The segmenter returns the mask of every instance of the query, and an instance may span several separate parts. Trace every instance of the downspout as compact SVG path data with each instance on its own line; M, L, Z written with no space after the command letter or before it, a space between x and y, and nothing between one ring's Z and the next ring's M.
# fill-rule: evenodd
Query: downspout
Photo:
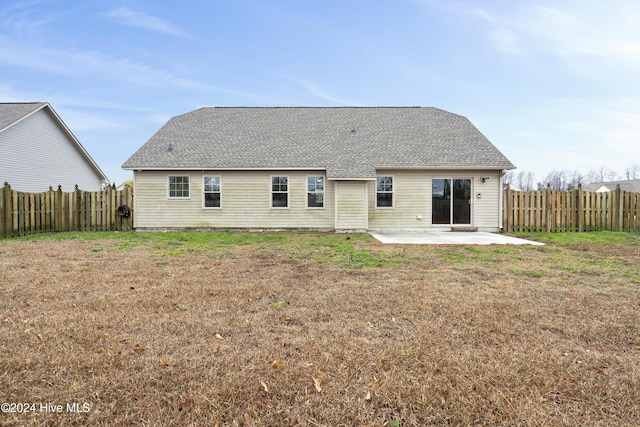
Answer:
M503 182L505 174L506 176L507 170L503 169L500 174L499 185L499 227L500 232L503 232L503 224L504 224L503 220L503 216L504 208L503 210L504 196L504 191L503 186L504 188Z
M131 209L132 209L134 213L133 218L133 222L132 226L134 231L136 230L137 226L137 225L136 202L137 198L136 196L138 188L137 189L137 184L138 180L136 178L136 174L137 176L140 172L141 171L133 169L133 187L132 189L133 193L133 197Z

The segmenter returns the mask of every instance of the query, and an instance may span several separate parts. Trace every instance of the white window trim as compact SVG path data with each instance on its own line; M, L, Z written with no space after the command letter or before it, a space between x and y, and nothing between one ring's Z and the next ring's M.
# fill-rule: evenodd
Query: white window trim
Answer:
M190 175L179 175L175 174L177 175L167 175L167 196L168 200L189 200L191 199L192 191L192 179ZM171 196L170 179L172 177L187 177L189 182L188 181L189 189L189 196L185 197L179 196Z
M323 175L307 175L305 179L305 203L306 209L315 210L321 210L326 209L327 201L326 197L327 185L327 178ZM311 177L322 177L324 185L322 193L323 193L323 207L312 207L308 206L308 192L309 194L308 185L308 179Z
M291 182L288 175L271 175L269 181L269 192L270 196L269 201L270 209L283 210L290 209L291 202L290 193ZM273 178L276 177L280 178L285 177L287 180L287 192L286 190L287 198L287 207L273 207L273 193L274 195L273 186ZM275 194L281 194L286 192L275 192Z
M386 174L384 175L377 176L374 182L374 187L375 209L386 210L395 209L395 204L396 198L395 194L396 186L395 176ZM392 196L392 206L378 206L378 199L377 194L378 196L377 183L377 178L382 178L385 177L390 177L392 180L392 191L390 192ZM388 193L387 191L382 193Z
M223 202L222 197L222 176L220 175L203 175L202 182L202 208L208 210L217 210L222 209ZM205 178L207 178L208 177L215 178L219 178L220 186L220 206L218 207L209 207L205 206L205 194L207 194L205 191Z

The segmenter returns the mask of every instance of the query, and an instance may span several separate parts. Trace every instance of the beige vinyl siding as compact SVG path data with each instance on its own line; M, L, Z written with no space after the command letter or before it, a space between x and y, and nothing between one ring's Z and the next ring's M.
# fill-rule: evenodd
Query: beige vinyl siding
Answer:
M334 229L333 183L326 180L325 191L325 209L307 209L307 176L325 175L316 171L137 171L134 173L136 202L135 226L140 229L151 228L252 228L256 229L285 228ZM211 209L203 207L203 176L221 176L221 209ZM271 176L289 176L289 207L275 209L271 207ZM190 176L190 197L186 199L168 199L168 176Z
M347 181L325 180L325 207L320 209L307 209L307 176L323 175L315 171L135 171L135 226L140 229L169 228L233 228L276 229L287 228L354 230L375 229L447 229L451 226L431 225L431 187L433 178L468 178L472 180L471 225L485 231L497 231L500 227L500 171L433 171L379 170L378 175L393 176L394 208L376 208L375 181ZM221 208L211 209L203 207L203 176L221 176ZM289 207L275 209L271 207L271 176L289 176ZM186 199L168 199L168 177L170 176L190 176L190 197ZM481 182L481 177L490 177L485 183Z
M502 226L500 219L501 217L500 205L501 187L501 176L500 172L490 171L476 175L472 186L474 209L473 213L475 217L476 222L475 226L482 230L493 231L498 231ZM481 182L480 177L489 177L489 181ZM477 193L481 193L481 199L477 198Z
M373 181L334 181L336 186L336 217L335 230L365 230L368 228L367 221L367 191L369 186Z
M375 207L375 183L370 183L368 187L369 198L368 209L370 229L411 229L450 228L450 226L432 225L431 199L432 179L439 178L467 178L471 179L472 204L471 209L471 225L482 230L497 231L500 227L500 171L434 171L378 170L377 175L394 176L394 209L387 208L381 209ZM486 182L481 183L481 177L490 177ZM481 193L481 199L477 198L477 193Z
M378 170L378 176L393 176L393 208L376 208L376 186L374 181L368 185L369 199L368 211L370 228L397 228L414 227L418 228L430 225L430 218L425 218L430 200L430 180L424 172L388 170L382 171ZM421 215L423 220L416 220L417 215Z
M73 191L76 183L82 191L98 191L102 189L102 177L98 175L87 159L81 154L74 142L62 128L58 122L47 109L41 109L0 133L0 182L9 182L14 190L29 192L43 192L48 190L50 186L56 189L60 184L63 191Z

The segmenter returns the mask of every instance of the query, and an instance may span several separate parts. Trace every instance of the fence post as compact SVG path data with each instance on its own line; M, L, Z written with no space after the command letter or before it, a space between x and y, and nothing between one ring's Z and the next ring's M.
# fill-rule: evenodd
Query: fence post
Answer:
M131 231L134 227L135 206L134 193L134 188L127 185L125 187L125 204L129 206L130 210L130 215L127 219L126 231Z
M622 231L623 217L624 210L623 208L622 191L619 183L616 186L614 198L612 202L615 203L616 209L615 207L615 212L616 216L614 218L615 223L612 227L614 231Z
M116 204L116 200L117 190L113 189L112 186L109 186L108 209L108 216L109 222L107 230L114 231L116 226L116 211L117 207Z
M75 184L74 191L70 198L71 210L71 216L73 223L71 228L75 231L79 231L79 217L78 190L78 186L79 185Z
M635 231L640 232L640 192L631 192L628 199L629 201L629 209L628 213L629 223L629 231Z
M584 206L584 192L580 183L579 182L576 194L577 199L576 208L577 219L576 222L577 229L576 231L580 232L584 231L584 219L585 215Z
M2 199L0 199L0 216L2 232L2 237L7 238L11 236L12 220L11 215L12 211L11 200L12 202L11 193L11 186L6 181L2 190Z
M63 231L62 210L62 190L61 185L58 185L58 188L54 196L53 200L54 220L55 222L54 227L54 231L59 232Z
M553 214L552 209L551 190L552 192L550 183L548 183L545 193L545 206L544 206L546 221L546 232L551 232L552 226L552 222Z
M507 184L503 192L503 232L511 232L509 221L509 215L511 211L510 206L509 200L510 184Z

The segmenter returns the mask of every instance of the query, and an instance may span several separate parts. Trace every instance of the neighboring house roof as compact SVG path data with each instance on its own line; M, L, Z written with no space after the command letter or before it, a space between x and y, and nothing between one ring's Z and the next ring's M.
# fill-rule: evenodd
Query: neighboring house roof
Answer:
M9 140L14 141L11 137L7 137L10 129L42 110L47 112L57 125L57 128L66 136L65 140L69 141L76 151L87 163L90 169L94 171L96 176L105 183L109 183L108 179L104 173L92 158L51 106L46 102L29 102L25 103L0 103L0 135L4 134ZM38 134L42 129L36 129L29 135L42 139L42 135ZM21 155L33 158L32 153L28 153L22 152Z
M516 186L509 183L504 183L503 185L503 189L509 188L510 190L515 191L523 191L523 190Z
M206 107L172 118L122 165L124 169L325 169L328 178L361 179L374 178L379 168L511 169L515 166L465 117L431 107Z
M11 126L47 105L47 103L41 102L35 102L33 103L0 103L0 132Z
M640 179L635 180L612 181L606 182L592 183L584 185L583 188L586 191L594 191L601 192L612 191L616 189L618 184L622 190L633 192L640 192Z

